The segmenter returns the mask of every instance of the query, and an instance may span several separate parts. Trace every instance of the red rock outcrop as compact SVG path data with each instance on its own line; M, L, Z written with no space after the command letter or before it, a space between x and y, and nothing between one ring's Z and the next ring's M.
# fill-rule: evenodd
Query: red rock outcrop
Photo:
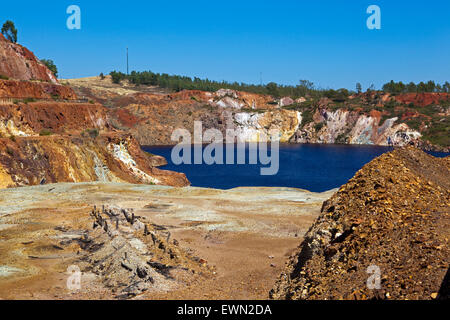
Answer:
M406 93L395 96L395 100L400 103L404 104L408 104L412 103L422 107L427 106L433 104L439 104L442 99L446 101L450 99L450 94L446 93Z
M49 130L49 133L58 134L79 133L87 129L97 129L103 131L111 131L111 127L107 115L107 109L103 106L99 104L79 103L49 102L42 101L35 102L0 105L0 134L7 138L11 135L24 136L32 136L39 135L43 129Z
M48 68L36 58L33 52L22 46L9 41L0 33L0 74L18 80L41 80L56 83L58 82L56 78Z
M131 135L112 128L108 119L107 108L100 104L79 99L75 92L70 87L59 84L51 72L28 49L8 41L0 35L0 74L14 79L8 80L0 80L0 188L49 183L66 182L106 181L185 186L190 184L184 174L156 169L155 167L165 163L164 159L144 153L137 142Z
M8 98L21 99L30 98L48 100L52 99L73 100L78 99L76 93L68 86L42 82L21 81L13 80L0 80L0 99Z

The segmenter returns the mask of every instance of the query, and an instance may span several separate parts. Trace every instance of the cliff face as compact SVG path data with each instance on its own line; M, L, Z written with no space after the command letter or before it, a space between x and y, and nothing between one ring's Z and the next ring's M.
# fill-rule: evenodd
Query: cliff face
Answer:
M193 133L194 121L202 121L203 131L212 128L218 129L225 135L226 129L234 129L237 133L237 141L256 141L269 134L272 129L280 130L279 141L295 143L328 143L389 145L396 146L414 145L422 148L448 151L450 146L444 127L449 120L450 109L447 105L450 98L448 94L431 93L392 95L386 93L376 92L363 93L348 97L344 103L324 98L317 102L310 98L300 98L296 100L286 97L278 99L265 95L253 94L223 89L213 92L186 90L176 93L157 92L157 88L135 87L128 84L118 85L112 84L109 78L102 80L96 78L67 80L77 93L102 103L108 106L112 125L117 128L132 132L141 144L146 145L174 144L170 137L175 129L184 128Z
M22 81L12 80L0 80L0 102L9 99L23 99L30 98L48 100L53 100L57 99L64 100L76 100L78 95L69 87L56 84L41 82Z
M398 117L387 119L382 123L380 117L380 113L373 112L368 115L341 109L335 111L319 110L315 115L319 122L311 122L296 132L291 141L298 143L336 143L359 144L366 144L402 146L409 144L419 144L421 135L419 132L411 129L404 123L398 123Z
M450 253L448 240L450 236L450 158L434 158L413 147L406 147L383 155L369 163L359 171L328 200L324 202L320 215L306 234L304 240L289 261L270 294L275 299L449 299L449 269Z
M275 139L281 142L289 142L290 139L299 127L302 120L300 112L280 109L262 113L243 112L239 112L231 115L233 122L230 122L230 127L236 131L238 141L247 142L257 142L261 140L267 139L271 140L275 137ZM276 129L279 133L279 136L271 136L272 131Z
M7 77L19 80L41 80L56 83L58 82L56 78L48 68L38 60L32 52L26 48L18 44L15 44L5 39L1 33L0 35L0 74Z
M160 184L176 186L184 186L190 184L184 175L157 169L151 165L151 157L143 152L135 140L130 135L118 134L107 134L96 137L75 137L55 135L56 136L30 138L0 139L0 188L15 187L20 186L62 182L87 182L92 181L141 183L148 184Z
M80 99L70 87L58 84L51 72L37 60L31 52L25 48L7 41L1 35L0 40L0 73L16 80L0 80L0 188L49 183L68 182L106 181L183 186L190 185L184 174L156 169L155 167L166 163L164 159L144 153L135 139L128 133L118 131L111 126L108 116L108 109L102 105L86 99Z
M0 136L6 137L15 136L39 136L44 129L50 134L79 134L86 129L94 129L108 131L112 128L108 121L106 108L99 104L55 102L43 101L23 103L23 102L0 105Z

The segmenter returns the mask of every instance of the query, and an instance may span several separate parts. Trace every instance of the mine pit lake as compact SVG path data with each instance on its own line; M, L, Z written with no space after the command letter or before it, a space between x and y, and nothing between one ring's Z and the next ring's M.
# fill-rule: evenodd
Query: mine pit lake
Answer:
M234 154L234 164L215 164L207 165L203 159L201 164L194 164L194 146L190 146L191 150L191 164L176 164L172 161L171 156L173 146L144 146L143 150L147 152L165 157L168 164L159 168L185 173L192 186L221 189L229 189L237 187L290 187L303 189L315 192L327 191L345 184L359 169L376 157L393 149L392 147L364 145L294 144L279 144L279 165L278 172L274 175L261 175L261 168L269 168L271 164L262 165L258 156L257 164L249 164L249 146L247 145L243 148L237 145L232 146ZM236 164L236 156L240 152L246 156L245 164ZM227 148L224 144L222 151L223 155L223 162L226 163ZM450 155L444 153L430 152L435 156L441 157ZM271 157L269 145L267 149L269 158ZM208 146L203 144L202 152ZM275 161L274 156L271 161Z

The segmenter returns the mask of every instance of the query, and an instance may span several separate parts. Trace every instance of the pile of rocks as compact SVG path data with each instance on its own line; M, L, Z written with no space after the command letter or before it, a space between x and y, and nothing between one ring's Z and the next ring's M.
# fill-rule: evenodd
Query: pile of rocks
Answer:
M206 265L205 260L196 257L186 250L180 248L177 240L170 238L170 234L161 227L146 223L145 217L136 216L132 210L112 207L108 208L102 206L102 210L93 209L90 215L94 218L93 229L89 235L80 240L81 247L84 251L82 258L84 272L92 272L100 276L104 285L109 288L115 293L117 298L131 298L148 290L167 291L177 286L183 275L198 274L205 276L212 274L213 268Z
M270 294L272 299L442 299L449 298L449 271L450 252L449 248L450 230L450 157L438 159L412 147L406 147L383 155L375 159L360 170L328 200L323 205L321 214L306 235L296 254L291 257Z

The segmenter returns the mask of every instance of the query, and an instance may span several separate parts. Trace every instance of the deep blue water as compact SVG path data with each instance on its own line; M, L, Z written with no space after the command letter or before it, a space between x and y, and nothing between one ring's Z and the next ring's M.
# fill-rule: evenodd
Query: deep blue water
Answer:
M268 176L260 175L260 168L268 165L248 165L248 152L246 152L247 159L246 164L223 165L191 164L174 165L171 159L172 146L148 146L142 148L146 151L166 157L168 165L159 168L185 173L192 186L226 189L243 186L290 187L305 189L315 192L326 191L343 185L362 167L376 157L393 149L389 147L358 145L286 144L280 144L279 153L279 170L276 175ZM433 154L437 156L444 156L444 154ZM237 152L235 145L235 157ZM226 151L224 147L224 156Z

